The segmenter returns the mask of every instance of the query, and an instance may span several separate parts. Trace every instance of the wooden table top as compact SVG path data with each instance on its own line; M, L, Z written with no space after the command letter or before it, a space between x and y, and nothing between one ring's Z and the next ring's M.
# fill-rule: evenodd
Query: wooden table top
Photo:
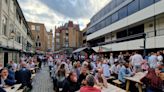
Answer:
M102 88L102 90L100 91L105 92L126 92L126 91L118 87L108 83L108 87L106 88Z
M126 80L129 80L135 82L143 84L142 83L140 80L148 73L146 72L139 72L134 75L135 76L129 77L125 77Z
M16 91L20 88L21 84L14 84L16 85L4 88L5 91L8 92L18 92ZM12 89L10 88L15 87Z

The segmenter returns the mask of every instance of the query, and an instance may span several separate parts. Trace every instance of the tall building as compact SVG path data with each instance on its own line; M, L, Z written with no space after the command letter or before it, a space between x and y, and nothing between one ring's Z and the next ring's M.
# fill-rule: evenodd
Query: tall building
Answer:
M33 44L34 44L32 39L31 30L30 30L23 13L21 9L17 0L0 0L0 63L2 63L5 67L7 63L12 60L16 62L19 62L20 57L22 53L29 53L33 52Z
M70 20L67 24L66 22L64 26L61 26L57 28L55 28L55 36L54 40L55 46L55 51L60 51L58 50L63 51L61 50L65 51L62 49L67 49L69 48L73 50L74 49L78 48L82 46L82 33L79 28L79 25L77 24L75 24L71 21Z
M48 49L49 51L53 51L53 33L51 29L49 33L48 31Z
M104 48L102 52L117 51L138 50L143 50L145 45L144 44L144 40L146 39L146 49L153 49L157 48L159 49L164 48L164 42L163 44L164 34L164 8L163 10L164 4L164 0L113 0L103 8L91 18L91 22L88 28L87 35L87 40L90 45L95 51L99 51L100 46ZM146 37L145 36L146 33Z
M38 53L45 53L48 49L48 41L47 43L48 39L48 33L47 33L45 25L42 23L40 23L28 22L28 24L32 32L32 36L35 38L33 39L35 44L35 51Z

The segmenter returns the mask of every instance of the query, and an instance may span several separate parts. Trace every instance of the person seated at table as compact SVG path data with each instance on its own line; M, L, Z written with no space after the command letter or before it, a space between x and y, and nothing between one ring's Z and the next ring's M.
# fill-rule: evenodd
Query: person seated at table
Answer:
M12 70L12 66L9 65L7 68L8 68L9 76L13 79L15 79L15 73L13 69Z
M109 65L107 64L107 60L104 60L102 65L103 71L103 75L104 73L105 78L109 78L110 76Z
M129 64L128 63L124 63L121 67L119 71L118 76L119 82L120 80L123 84L124 86L125 84L125 77L130 77L131 75L132 77L131 72L129 69Z
M9 61L8 65L12 66L12 68L15 72L17 69L17 64L13 61Z
M78 83L77 78L77 74L74 72L70 72L69 75L65 81L63 85L63 89L62 92L74 92L79 90L80 88L80 83Z
M81 85L86 85L86 80L85 80L87 75L88 75L87 71L87 67L82 67L82 70L80 75L78 81L80 84Z
M114 62L113 66L112 64L110 71L111 69L111 75L115 77L116 78L118 78L118 74L120 66L118 62Z
M95 82L95 80L93 75L88 75L86 78L87 85L80 88L80 92L101 92L101 90L95 87L94 88Z
M97 72L95 76L96 81L96 85L103 87L107 87L107 81L104 75L103 76L103 72L102 68L99 68L98 70L97 68Z
M162 92L163 83L161 82L163 82L160 78L160 77L156 75L155 69L151 68L149 68L148 71L147 75L141 79L141 83L142 81L146 86L146 92Z
M27 67L28 69L35 68L35 65L33 61L31 60L33 59L30 59L28 65L27 63Z
M9 76L9 73L7 68L4 68L0 70L0 85L1 87L5 87L6 85L9 86L13 86L16 82L15 83L15 79L12 78L14 77Z
M17 72L16 73L16 77L17 83L21 83L22 84L21 88L25 87L25 86L29 88L31 90L32 89L31 80L31 75L32 75L30 70L28 68L27 70L27 65L24 61L21 66L22 68Z

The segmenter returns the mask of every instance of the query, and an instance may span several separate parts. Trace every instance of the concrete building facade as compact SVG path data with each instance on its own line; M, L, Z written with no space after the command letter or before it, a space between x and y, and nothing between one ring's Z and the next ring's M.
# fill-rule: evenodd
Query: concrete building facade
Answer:
M88 28L87 35L87 40L88 42L95 51L99 51L100 46L104 48L103 52L125 51L132 50L143 50L144 42L145 39L144 34L146 34L146 48L147 50L152 49L163 49L164 47L164 43L162 42L164 38L164 9L161 7L164 7L164 1L162 0L113 0L108 4L91 18L91 22Z
M0 63L2 63L5 67L7 63L12 60L16 62L19 62L19 58L21 55L21 53L33 52L33 42L31 32L28 26L28 25L17 0L0 0Z

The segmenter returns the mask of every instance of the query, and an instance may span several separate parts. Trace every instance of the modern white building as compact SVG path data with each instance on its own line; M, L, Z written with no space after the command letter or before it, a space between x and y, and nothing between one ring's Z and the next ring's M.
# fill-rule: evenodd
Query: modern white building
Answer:
M6 65L8 61L13 60L16 62L20 61L19 60L19 58L22 52L31 52L33 47L33 42L31 36L31 31L30 31L25 18L19 5L17 1L18 0L0 0L0 63L4 64L4 66Z
M87 35L87 41L94 50L98 52L101 46L102 53L103 52L111 52L120 51L139 50L143 50L144 42L144 34L146 34L146 49L163 49L164 47L164 0L113 0L108 4L91 18L91 23L88 28Z

